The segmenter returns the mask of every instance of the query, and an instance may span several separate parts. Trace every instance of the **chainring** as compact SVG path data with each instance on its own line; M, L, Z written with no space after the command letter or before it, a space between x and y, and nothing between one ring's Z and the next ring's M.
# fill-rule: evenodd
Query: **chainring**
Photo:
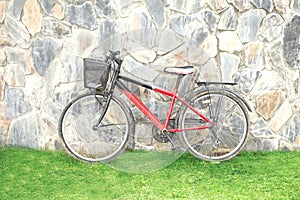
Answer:
M159 130L158 129L156 126L153 126L152 130L152 134L155 140L161 143L166 143L170 142L169 138L173 139L174 133L170 133L165 133ZM170 124L169 127L171 126L173 129L174 125L174 120L170 120ZM167 136L166 134L167 134L169 135Z

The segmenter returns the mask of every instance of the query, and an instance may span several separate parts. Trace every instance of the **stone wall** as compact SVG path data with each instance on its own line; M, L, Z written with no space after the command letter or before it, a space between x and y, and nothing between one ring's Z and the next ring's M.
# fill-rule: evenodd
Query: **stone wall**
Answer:
M6 1L0 0L0 146L23 146L35 148L60 148L57 126L60 113L68 101L81 93L85 92L83 85L83 66L82 57L97 56L109 48L116 50L121 47L124 57L124 72L134 76L142 76L145 81L154 83L170 88L174 78L160 72L164 66L192 64L196 66L199 73L198 80L236 81L240 84L234 89L239 91L249 102L254 112L250 114L251 120L251 137L246 148L253 150L296 150L300 148L300 63L300 0L294 0L138 0L14 0ZM144 146L161 148L150 136L153 127L137 112L133 111L137 120L137 144ZM157 115L163 115L165 109L164 98L156 96L147 90L137 89L137 91ZM112 34L118 37L111 38Z

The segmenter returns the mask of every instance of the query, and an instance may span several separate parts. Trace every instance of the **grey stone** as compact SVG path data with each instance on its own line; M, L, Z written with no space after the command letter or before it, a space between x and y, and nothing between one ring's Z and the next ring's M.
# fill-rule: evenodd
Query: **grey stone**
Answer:
M290 3L292 9L298 11L299 13L300 9L300 1L298 0L291 0Z
M185 12L188 14L195 14L207 6L207 1L191 0L187 0L186 3L185 8Z
M44 135L42 131L41 122L38 113L31 113L17 120L12 122L10 127L8 141L8 145L11 146L25 147L34 148L43 148L44 146Z
M87 1L87 2L81 5L69 5L66 10L66 20L72 24L77 25L81 27L86 28L90 30L95 30L97 27L96 15L92 4L90 3L92 2Z
M257 33L258 33L261 22L265 16L265 11L263 10L255 9L245 12L239 19L239 23L237 28L240 38L243 43L246 42L255 41L256 39Z
M55 5L58 1L59 0L41 0L40 3L41 6L47 15L51 15L52 13L52 11Z
M64 107L72 100L79 95L80 89L79 84L75 82L71 82L67 83L62 83L56 86L53 91L53 102L62 107Z
M121 17L126 17L130 16L132 11L137 8L143 5L145 3L141 0L118 0L117 3L119 13Z
M251 8L251 5L250 0L228 0L228 3L232 3L235 8L239 10L239 12L242 12L247 10Z
M48 15L56 18L61 19L64 17L64 8L62 4L59 0L41 0L40 3L40 4L42 8L45 12Z
M231 7L228 9L223 13L222 14L218 23L218 29L221 30L235 30L237 29L238 21L238 16L233 7Z
M198 20L203 21L209 29L211 31L215 31L216 29L219 18L218 16L214 14L214 12L208 9L207 9L200 11L197 15Z
M235 74L238 70L238 69L240 62L240 58L237 56L233 54L226 53L224 52L225 53L220 53L221 70L222 72L222 80L225 82L233 82L232 78L233 74Z
M73 4L78 5L82 4L86 2L86 0L68 0L69 2Z
M17 48L13 48L10 47L6 48L7 63L11 64L15 64L23 68L23 70L25 73L26 74L30 74L34 72L34 67L31 60L31 53L29 50L25 50Z
M45 35L57 38L63 38L63 37L72 33L72 26L69 24L68 23L59 21L49 17L45 17L43 22L42 29L42 33Z
M179 34L183 36L186 34L185 26L186 22L186 16L179 14L175 14L170 17L169 22L170 24L169 25L172 30Z
M23 48L28 48L30 45L30 35L25 25L20 22L9 16L7 16L5 22L5 23L7 30L8 33L17 44Z
M54 39L48 39L38 38L34 40L32 44L32 56L34 64L34 66L36 70L39 74L40 76L44 76L50 64L56 55L60 50L61 49L61 45L60 43L53 40Z
M172 0L168 1L170 2L170 9L176 11L178 11L184 13L186 12L186 0Z
M248 140L245 148L246 151L277 151L280 149L278 149L280 142L278 139L270 138L271 139L255 138L250 138L252 139Z
M250 92L254 86L256 82L256 80L260 77L261 73L260 70L254 69L252 68L242 67L237 73L233 75L233 78L234 82L238 83L237 89L246 94Z
M161 0L146 0L147 5L151 15L153 17L154 21L158 28L159 29L160 29L164 28L166 20L165 11L164 6Z
M280 15L276 14L271 14L267 16L266 16L263 21L259 31L258 34L258 38L262 41L272 42L280 36L282 32L282 25L284 22L283 18Z
M280 132L280 136L292 143L294 143L298 135L299 137L300 133L300 121L299 117L295 116L292 117L292 118L287 124L286 128L285 128Z
M103 52L104 54L109 50L116 51L122 49L124 43L123 42L124 38L122 34L119 34L119 33L118 25L115 20L110 20L104 19L106 20L101 20L99 24L99 35L98 39L99 43L98 44L98 48L101 50L98 54ZM96 52L93 53L96 54Z
M124 70L132 75L136 76L138 78L142 79L146 81L154 81L155 79L159 74L158 72L154 70L139 63L132 58L128 56L124 59L122 66Z
M187 44L185 44L185 39L177 35L174 31L168 30L162 30L157 33L156 46L156 48L155 46L158 55L163 55L168 53Z
M213 7L215 12L218 13L220 13L227 9L229 6L229 5L226 0L219 0L217 1L209 1L209 5L210 3L212 8Z
M218 65L214 59L209 59L204 65L199 68L199 80L203 81L220 82L222 79L221 71L220 70L218 66Z
M0 47L3 46L15 46L16 44L16 42L12 39L10 37L6 29L5 30L5 26L1 26L0 24Z
M274 8L274 5L272 0L251 0L251 1L257 9L258 8L262 8L269 12L272 12Z
M43 107L42 110L41 118L50 122L54 124L57 124L59 120L61 112L61 111L56 104L51 101L47 102L46 102Z
M192 33L190 37L189 46L197 47L199 46L208 38L209 34L209 30L206 29L201 27L202 28L196 29L192 32Z
M2 66L6 64L6 58L7 58L5 53L1 48L0 50L0 66Z
M5 81L9 86L22 87L25 85L25 76L24 70L21 66L14 64L10 64L6 66L6 69L4 79Z
M283 52L282 43L283 42L279 41L275 43L274 43L270 46L269 46L268 50L268 54L270 59L270 63L274 66L272 68L276 70L282 74L283 76L285 73L284 61Z
M118 17L117 8L115 4L115 1L111 0L96 0L95 4L95 8L96 12L99 17L105 17L109 18L114 19Z
M253 130L250 132L252 133L254 137L267 137L272 135L272 132L268 127L265 121L261 118L260 118L253 127Z
M285 25L284 32L283 45L284 57L289 68L295 69L299 68L299 64L300 62L299 58L300 48L300 16L298 15L297 15L292 18L292 20Z
M20 20L21 15L25 1L26 0L12 0L9 5L9 6L8 10L12 17L16 18L14 19Z
M8 89L6 94L5 97L5 105L7 110L6 111L6 115L9 119L13 119L31 111L31 104L30 106L29 102L25 101L24 94L23 90L18 88L12 88Z

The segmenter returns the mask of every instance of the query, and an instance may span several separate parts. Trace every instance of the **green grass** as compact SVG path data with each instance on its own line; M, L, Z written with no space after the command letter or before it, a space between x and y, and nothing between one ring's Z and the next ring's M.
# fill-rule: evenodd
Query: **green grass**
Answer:
M186 154L170 165L158 171L141 174L137 174L121 172L102 164L89 164L77 161L60 151L42 151L27 149L0 149L0 200L13 199L31 200L40 199L121 199L127 200L138 199L241 199L300 199L300 152L281 152L274 153L252 152L244 153L229 161L216 164L200 161Z

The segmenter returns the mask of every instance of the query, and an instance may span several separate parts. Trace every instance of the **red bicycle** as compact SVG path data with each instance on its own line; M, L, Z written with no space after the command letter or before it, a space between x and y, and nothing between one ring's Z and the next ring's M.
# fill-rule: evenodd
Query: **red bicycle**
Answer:
M120 72L122 61L119 57L119 52L110 52L105 61L100 61L89 59L84 59L84 75L85 87L92 89L91 93L80 96L68 104L63 111L59 123L59 129L62 140L67 150L74 156L85 161L98 162L108 162L115 158L122 152L127 149L130 139L134 138L135 122L131 109L120 97L122 93L125 96L154 124L156 128L153 135L155 139L161 142L170 142L174 149L183 148L188 150L191 154L200 159L208 161L222 161L227 160L237 155L242 149L247 141L249 124L248 119L248 111L252 111L250 107L242 97L226 87L235 85L235 83L203 82L197 82L195 88L188 92L181 98L178 94L178 89L183 77L194 72L193 66L175 67L167 67L164 71L178 76L174 90L170 91L155 87L149 85L123 75ZM123 82L128 82L148 89L166 96L170 97L170 106L165 120L163 121L150 111L146 105L132 92L126 86ZM181 143L179 148L173 141L174 135L179 136ZM174 108L175 103L179 102L180 106L175 113Z

